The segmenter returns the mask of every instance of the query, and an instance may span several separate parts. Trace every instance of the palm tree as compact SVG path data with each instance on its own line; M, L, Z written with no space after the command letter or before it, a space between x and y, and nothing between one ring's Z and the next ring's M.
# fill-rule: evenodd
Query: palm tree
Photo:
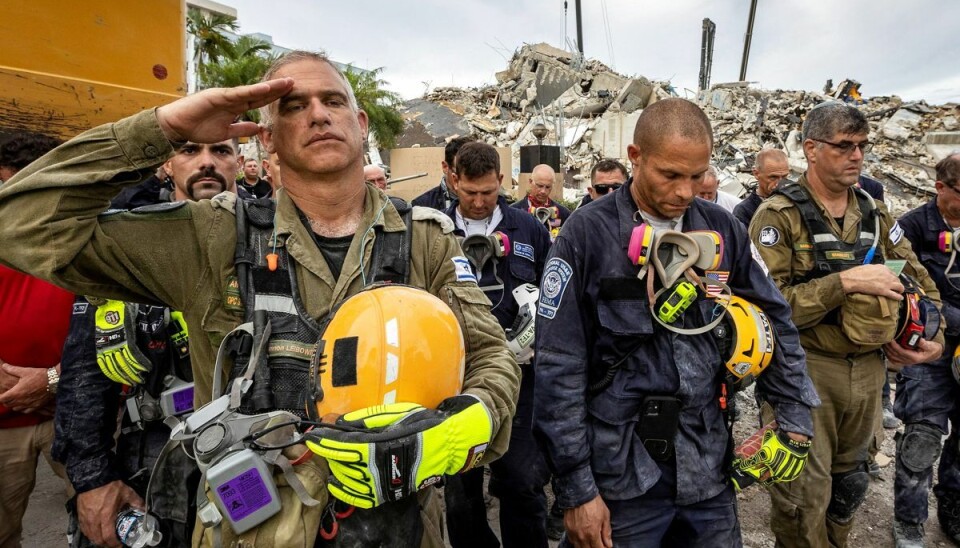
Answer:
M231 47L231 43L225 32L236 32L239 28L235 18L216 13L206 16L199 10L191 7L188 12L187 23L187 31L194 36L194 57L196 61L198 79L207 63L217 63L219 59L227 54Z
M402 101L399 95L384 88L389 83L378 77L385 70L381 67L367 71L356 70L352 65L348 65L344 73L355 93L359 107L368 114L370 130L374 133L379 144L384 148L391 148L395 146L397 137L402 133L404 125L403 119L398 109Z
M224 48L223 57L219 62L206 64L198 71L201 87L205 88L216 87L232 87L251 84L259 82L270 65L274 61L276 56L272 53L270 44L259 39L249 36L241 36L237 41ZM245 117L249 120L259 122L259 111L251 110L246 113Z

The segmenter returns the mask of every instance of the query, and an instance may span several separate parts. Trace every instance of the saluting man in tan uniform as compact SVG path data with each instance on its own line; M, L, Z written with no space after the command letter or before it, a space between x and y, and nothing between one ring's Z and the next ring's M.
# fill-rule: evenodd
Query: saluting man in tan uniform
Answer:
M213 366L219 343L245 318L236 291L235 248L237 237L234 194L222 194L211 200L175 203L99 217L116 194L154 172L184 140L207 143L259 133L269 153L276 152L283 167L283 188L277 191L275 225L300 289L294 297L314 322L370 282L369 272L375 240L383 234L407 229L394 204L381 191L364 183L362 149L368 122L343 75L324 55L293 51L275 62L262 83L229 89L211 89L87 132L60 147L3 186L1 194L0 261L79 293L137 302L160 303L182 311L190 327L197 407L210 400ZM506 452L519 384L519 370L483 292L458 266L462 252L452 234L452 223L439 212L418 208L413 211L409 282L443 299L459 317L467 353L463 393L477 397L489 413L493 436L481 462L485 463ZM298 498L281 485L282 512L242 536L246 546L313 546L326 500L327 465L316 456L297 466L297 474L319 506L301 508ZM420 492L424 529L420 545L440 547L440 509L430 488ZM234 121L245 111L269 105L265 125ZM323 240L349 238L349 249L340 256L321 247ZM224 545L236 542L224 527Z

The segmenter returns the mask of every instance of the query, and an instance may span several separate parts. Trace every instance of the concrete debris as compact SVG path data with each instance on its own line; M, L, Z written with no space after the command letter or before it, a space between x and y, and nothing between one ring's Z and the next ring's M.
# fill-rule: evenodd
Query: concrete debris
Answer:
M589 183L589 171L600 158L619 158L623 163L637 118L643 108L659 99L677 95L670 83L618 74L602 63L544 44L525 45L515 53L506 69L496 74L496 84L473 89L436 88L422 98L405 102L404 114L407 124L399 146L440 146L455 136L471 134L492 145L512 148L515 180L519 178L519 147L538 144L530 129L541 122L550 130L542 144L560 145L567 187L581 189ZM859 82L847 79L835 88L823 92L761 89L753 82L718 83L692 97L712 120L715 138L714 162L722 171L723 190L743 195L753 180L750 174L756 153L772 146L786 150L794 177L806 170L800 131L806 113L822 101L839 98L859 107L871 122L870 141L875 145L865 159L864 173L886 184L888 205L895 216L925 201L933 191L933 167L943 156L960 147L960 104L930 105L922 101L905 103L898 97L864 97Z

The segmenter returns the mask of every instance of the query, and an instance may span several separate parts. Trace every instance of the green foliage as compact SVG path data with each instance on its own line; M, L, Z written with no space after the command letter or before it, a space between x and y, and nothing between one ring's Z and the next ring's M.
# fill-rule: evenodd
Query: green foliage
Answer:
M208 62L216 63L231 49L231 42L224 33L228 31L235 32L240 28L234 18L220 14L211 14L207 17L199 10L195 8L189 8L186 24L188 32L195 37L194 55L197 60L198 73Z
M211 63L199 68L200 88L223 87L232 87L251 84L259 82L276 57L271 51L269 44L259 39L248 36L241 36L237 41L224 50L224 58L218 63ZM245 118L251 121L259 122L259 113L256 109L245 113Z
M355 70L352 66L348 66L345 72L345 76L350 83L356 96L359 107L368 114L370 130L374 132L380 146L384 148L391 148L395 146L397 137L402 133L404 125L403 119L398 109L402 102L401 98L395 93L384 88L389 83L380 78L383 67L364 72Z

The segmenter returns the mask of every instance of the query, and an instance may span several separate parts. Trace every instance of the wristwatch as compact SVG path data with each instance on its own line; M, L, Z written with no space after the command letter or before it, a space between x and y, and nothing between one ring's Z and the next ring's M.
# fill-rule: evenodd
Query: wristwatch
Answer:
M52 394L56 394L60 377L60 376L55 366L50 368L48 368L46 372L48 381L47 391Z

